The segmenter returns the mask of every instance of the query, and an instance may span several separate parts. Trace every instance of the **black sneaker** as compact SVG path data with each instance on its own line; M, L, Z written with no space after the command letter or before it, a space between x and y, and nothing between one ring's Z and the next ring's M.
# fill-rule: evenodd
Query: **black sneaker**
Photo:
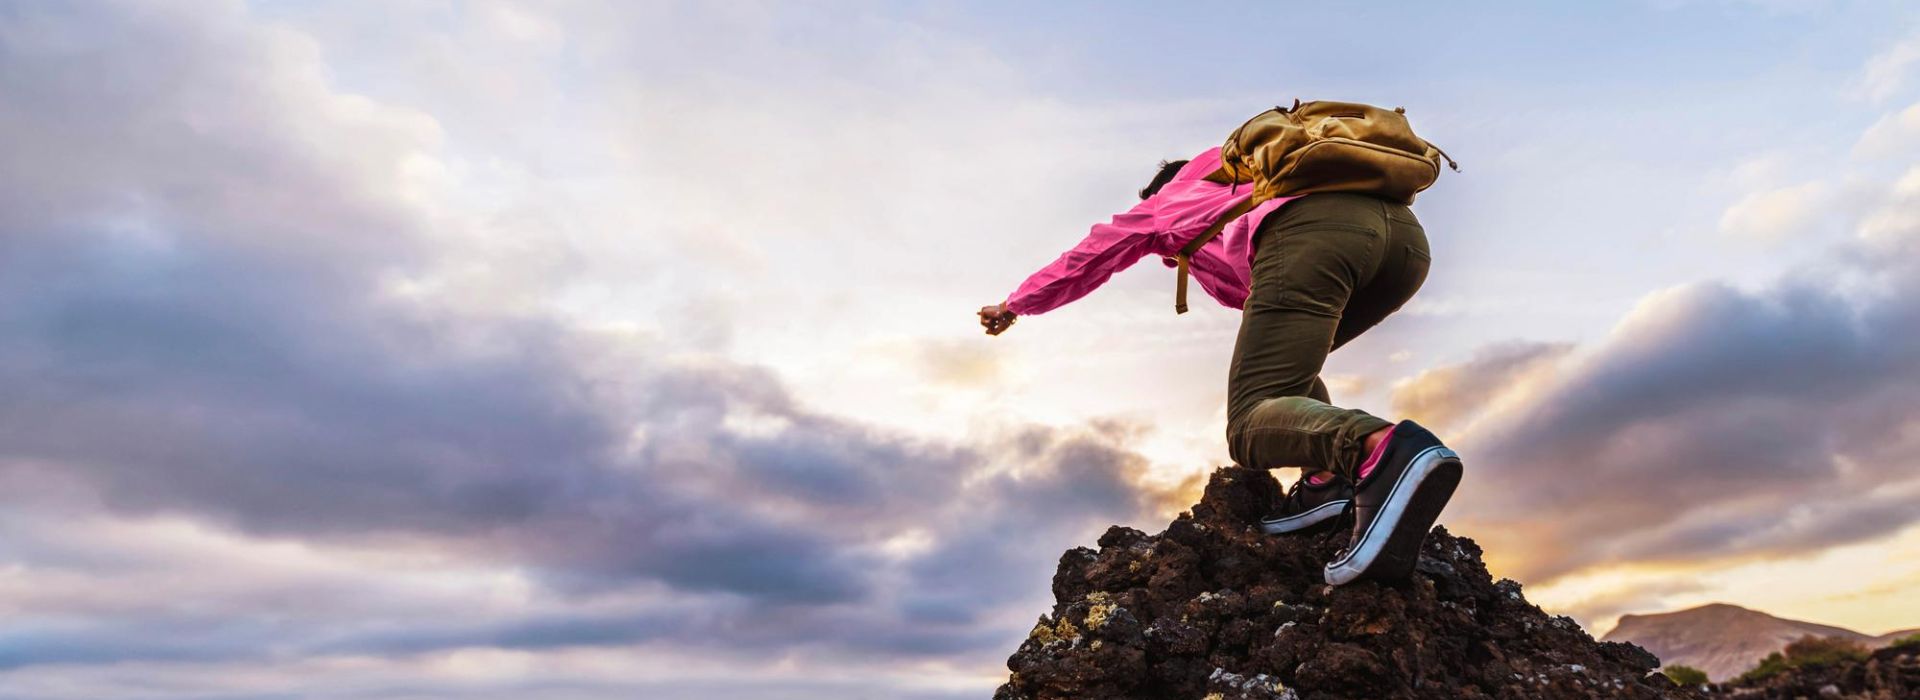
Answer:
M1327 584L1340 585L1364 578L1391 581L1405 579L1412 573L1423 541L1460 480L1464 468L1457 454L1443 445L1434 435L1411 421L1403 421L1394 428L1381 459L1370 474L1356 485L1353 508L1355 519L1351 543L1323 570Z
M1261 521L1262 530L1268 534L1286 534L1308 531L1333 521L1348 510L1353 496L1353 489L1346 479L1336 476L1320 485L1311 484L1303 476L1284 498L1278 509Z

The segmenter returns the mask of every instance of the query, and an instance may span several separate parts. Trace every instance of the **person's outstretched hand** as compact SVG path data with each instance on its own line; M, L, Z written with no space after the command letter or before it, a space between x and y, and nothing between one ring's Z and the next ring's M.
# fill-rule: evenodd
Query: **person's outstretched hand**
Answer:
M1017 318L1017 314L1006 308L1004 304L996 304L980 308L979 314L981 323L988 335L998 335L1008 329Z

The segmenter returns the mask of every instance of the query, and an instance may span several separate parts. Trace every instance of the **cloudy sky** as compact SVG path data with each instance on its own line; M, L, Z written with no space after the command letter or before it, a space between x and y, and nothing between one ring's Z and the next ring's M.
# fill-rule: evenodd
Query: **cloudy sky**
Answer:
M1462 449L1472 473L1443 522L1486 545L1496 573L1526 581L1532 598L1604 632L1618 615L1719 600L1876 633L1920 623L1920 9L1892 0L1378 3L1341 11L1326 4L775 2L0 2L0 615L0 698L979 698L1004 676L1002 662L1044 607L1054 559L1114 522L1157 530L1224 454L1224 377L1238 315L1217 305L1174 316L1169 270L1143 263L1087 299L986 339L972 316L1131 199L1158 161L1206 149L1253 111L1302 96L1405 105L1421 130L1464 163L1418 203L1437 255L1428 288L1401 314L1337 355L1327 371L1337 401L1431 424Z

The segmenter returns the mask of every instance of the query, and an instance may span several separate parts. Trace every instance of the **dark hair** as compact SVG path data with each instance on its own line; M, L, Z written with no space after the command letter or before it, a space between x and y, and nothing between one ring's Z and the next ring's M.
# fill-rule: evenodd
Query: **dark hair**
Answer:
M1172 161L1162 161L1159 165L1160 170L1148 185L1139 192L1140 199L1144 200L1156 194L1162 187L1173 179L1177 174L1189 161L1184 159Z

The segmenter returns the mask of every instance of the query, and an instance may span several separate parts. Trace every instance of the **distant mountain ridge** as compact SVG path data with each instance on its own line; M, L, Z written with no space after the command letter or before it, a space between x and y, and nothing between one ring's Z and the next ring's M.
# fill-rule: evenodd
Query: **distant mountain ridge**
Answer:
M1658 656L1664 666L1685 665L1703 670L1714 681L1728 680L1751 668L1762 658L1801 637L1809 635L1840 638L1861 643L1871 649L1884 646L1904 636L1920 633L1920 629L1903 630L1875 636L1839 627L1777 617L1766 613L1724 603L1714 603L1693 608L1666 613L1623 616L1617 626L1603 637L1605 641L1628 642L1641 646Z

